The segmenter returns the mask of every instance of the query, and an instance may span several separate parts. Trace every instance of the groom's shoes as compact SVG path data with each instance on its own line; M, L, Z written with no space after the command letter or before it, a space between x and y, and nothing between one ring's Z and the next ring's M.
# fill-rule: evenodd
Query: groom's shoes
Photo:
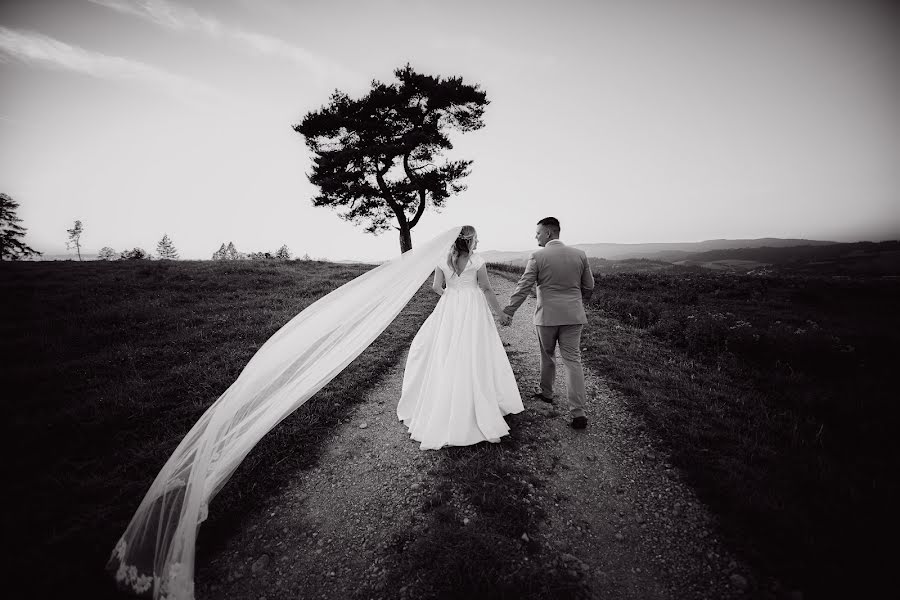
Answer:
M572 419L571 427L575 429L585 429L587 425L587 420L585 416L579 416Z
M532 398L534 399L538 399L544 402L551 404L553 404L553 398L544 396L540 391L539 391L532 394Z

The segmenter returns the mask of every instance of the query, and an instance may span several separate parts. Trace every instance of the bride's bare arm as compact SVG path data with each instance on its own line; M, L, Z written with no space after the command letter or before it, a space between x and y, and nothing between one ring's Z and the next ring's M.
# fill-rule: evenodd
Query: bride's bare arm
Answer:
M479 286L482 290L492 310L504 323L509 317L504 313L502 311L498 301L490 283L487 272L486 266L483 265L478 268L477 275L477 281Z
M435 271L433 283L432 288L438 295L443 295L444 291L444 276L443 271L438 267Z

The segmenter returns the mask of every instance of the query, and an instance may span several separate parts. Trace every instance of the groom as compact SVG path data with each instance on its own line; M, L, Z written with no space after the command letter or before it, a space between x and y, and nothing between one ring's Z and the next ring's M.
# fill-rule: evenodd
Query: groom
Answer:
M555 351L558 343L565 366L567 394L572 428L582 429L586 428L584 378L580 352L580 339L583 325L587 323L583 302L590 298L595 284L585 252L567 246L559 240L560 224L555 217L547 217L537 222L536 239L541 248L530 255L525 271L503 312L511 317L524 301L533 286L537 285L537 299L534 317L541 353L541 370L540 391L532 396L552 404L556 368Z

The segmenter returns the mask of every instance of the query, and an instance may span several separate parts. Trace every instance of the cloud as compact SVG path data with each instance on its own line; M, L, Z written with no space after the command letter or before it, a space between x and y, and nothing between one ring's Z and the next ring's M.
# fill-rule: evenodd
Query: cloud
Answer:
M227 25L210 16L202 15L192 8L168 2L164 0L89 0L95 4L106 7L124 14L133 15L174 31L198 31L215 38L230 40L239 44L257 54L285 59L299 65L321 79L335 79L345 80L358 79L355 73L332 61L278 38L245 30Z
M224 98L218 91L189 79L141 62L84 49L35 32L13 30L0 25L0 60L14 59L27 64L36 64L52 68L80 73L101 79L128 81L134 81L162 91L190 104L203 106L219 102Z

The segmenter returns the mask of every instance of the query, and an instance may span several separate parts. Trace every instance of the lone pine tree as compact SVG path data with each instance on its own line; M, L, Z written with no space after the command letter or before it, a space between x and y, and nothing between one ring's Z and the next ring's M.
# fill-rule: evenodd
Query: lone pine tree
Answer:
M365 227L366 232L376 234L394 227L399 231L401 253L412 249L411 231L419 222L428 205L439 210L449 197L465 189L462 179L469 174L470 160L443 160L443 152L454 148L448 136L451 131L468 132L483 128L483 113L489 101L479 86L466 84L460 77L443 77L419 74L408 64L393 72L398 81L390 84L373 81L371 90L363 98L353 99L343 92L335 91L327 105L306 115L294 130L304 136L308 147L314 154L312 171L308 180L319 188L319 195L313 199L314 206L329 206L338 210L341 218Z

